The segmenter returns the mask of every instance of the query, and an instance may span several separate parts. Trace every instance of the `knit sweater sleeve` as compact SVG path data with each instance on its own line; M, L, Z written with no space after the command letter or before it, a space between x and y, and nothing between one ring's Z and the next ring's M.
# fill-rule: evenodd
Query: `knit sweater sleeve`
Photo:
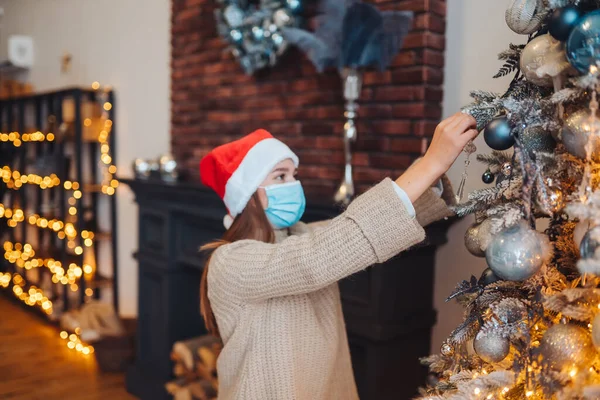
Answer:
M445 174L441 179L443 190L441 196L435 192L433 188L430 188L414 202L413 206L414 206L416 213L416 218L420 225L424 227L443 218L454 215L453 211L448 207L456 204L456 200L453 192L452 185Z
M311 231L301 236L292 236L277 244L271 244L247 240L225 245L216 250L209 265L208 282L212 295L232 297L245 301L258 301L276 297L312 292L328 286L373 264L384 262L401 251L424 240L424 231L415 219L411 218L393 188L391 180L386 179L351 203L345 212L325 226Z

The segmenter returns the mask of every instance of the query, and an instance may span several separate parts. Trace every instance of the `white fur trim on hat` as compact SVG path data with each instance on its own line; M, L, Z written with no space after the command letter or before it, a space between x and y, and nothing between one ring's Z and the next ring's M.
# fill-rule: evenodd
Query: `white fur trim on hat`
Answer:
M231 216L234 217L241 213L250 199L274 167L280 162L287 159L291 159L297 168L299 164L298 157L293 153L289 147L282 142L274 138L268 138L260 141L250 149L236 170L231 176L226 185L224 198L223 200Z
M234 218L228 214L226 214L223 219L223 224L226 230L228 230L232 225L234 221Z

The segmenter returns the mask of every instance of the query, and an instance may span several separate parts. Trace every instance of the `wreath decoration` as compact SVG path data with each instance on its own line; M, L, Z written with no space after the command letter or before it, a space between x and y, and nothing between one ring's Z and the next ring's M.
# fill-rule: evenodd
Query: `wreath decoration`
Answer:
M215 16L219 34L229 43L232 53L236 57L246 73L250 75L262 68L275 65L280 57L288 47L288 43L282 34L282 28L289 27L299 27L301 23L302 0L219 0L221 7L215 10Z

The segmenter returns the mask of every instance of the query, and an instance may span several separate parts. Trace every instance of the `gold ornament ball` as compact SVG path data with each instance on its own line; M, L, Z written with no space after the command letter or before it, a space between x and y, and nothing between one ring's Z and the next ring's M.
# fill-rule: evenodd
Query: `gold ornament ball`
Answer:
M543 0L512 0L509 5L505 13L505 19L508 27L516 33L525 35L530 34L538 30L542 23L543 19L540 13L544 9Z
M454 348L451 344L447 343L444 343L441 347L441 351L442 355L446 356L450 356L454 355Z
M596 351L589 331L579 326L571 324L557 324L548 329L541 340L540 345L540 350L545 364L556 370L563 370L573 368L582 369L588 366L596 357Z
M465 242L465 246L469 252L473 255L477 257L485 257L485 251L481 248L480 235L480 231L482 224L475 223L469 227L465 233L465 237L464 238Z
M585 148L591 129L590 111L586 109L581 109L567 115L566 114L561 134L561 140L567 151L577 157L584 159L586 158L586 152ZM596 121L596 131L600 131L600 113L598 113ZM598 159L600 155L597 147L593 152L594 159Z

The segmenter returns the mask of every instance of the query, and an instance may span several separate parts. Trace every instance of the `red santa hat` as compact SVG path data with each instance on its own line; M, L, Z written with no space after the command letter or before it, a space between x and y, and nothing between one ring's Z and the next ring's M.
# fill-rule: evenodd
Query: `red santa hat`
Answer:
M242 212L250 199L274 167L280 162L286 159L291 159L297 168L299 164L299 159L286 144L276 139L266 130L260 129L240 139L218 147L213 150L200 161L200 175L202 183L211 188L220 196L228 210L229 214L225 221L225 225L228 229L234 218Z

